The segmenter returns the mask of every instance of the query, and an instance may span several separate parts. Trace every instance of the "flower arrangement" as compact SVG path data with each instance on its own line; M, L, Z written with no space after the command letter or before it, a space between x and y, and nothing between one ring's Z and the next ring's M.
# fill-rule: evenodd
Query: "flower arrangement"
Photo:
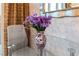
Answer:
M46 36L44 34L45 29L50 25L48 24L52 24L51 23L52 16L38 16L36 13L31 16L26 17L25 22L24 20L24 25L27 26L28 26L29 22L31 26L37 30L37 34L35 38L36 42L36 44L38 48L40 51L40 56L44 55L43 54L43 48L45 47L46 41Z
M30 22L30 23L34 29L35 28L38 32L41 31L46 31L44 30L48 27L51 22L50 21L52 18L52 16L37 16L36 12L35 14L34 14L31 16L26 17L24 24L25 23L26 25L26 21Z

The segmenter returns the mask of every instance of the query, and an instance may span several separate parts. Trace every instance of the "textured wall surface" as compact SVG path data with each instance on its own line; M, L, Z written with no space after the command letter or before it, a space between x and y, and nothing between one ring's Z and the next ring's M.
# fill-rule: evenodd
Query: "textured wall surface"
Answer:
M74 55L72 54L77 55L79 55L79 46L78 48L79 44L79 17L65 17L63 18L55 18L52 20L52 24L47 28L45 32L47 39L47 43L45 49L50 52L52 52L52 54L60 56L59 55L67 56L65 55L71 55L69 54Z
M53 18L52 22L51 20L52 24L46 29L45 34L47 38L47 43L45 49L45 51L46 55L50 55L63 56L75 55L78 56L79 54L79 17L66 17L62 18ZM32 35L31 39L32 37L32 41L31 44L32 42L32 47L37 48L35 47L35 43L34 39L36 34L35 30L32 29L32 33L31 31Z
M29 6L29 15L33 15L33 13L35 13L36 12L39 16L40 12L40 8L39 10L40 6L40 3L30 3Z

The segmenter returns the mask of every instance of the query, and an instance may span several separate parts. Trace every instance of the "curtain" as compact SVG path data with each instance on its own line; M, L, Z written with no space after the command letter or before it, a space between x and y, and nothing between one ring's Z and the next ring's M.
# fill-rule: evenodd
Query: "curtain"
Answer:
M25 17L29 15L29 4L27 3L6 3L2 4L4 5L4 38L3 42L4 40L3 47L4 51L3 49L4 53L4 55L8 55L7 42L7 26L17 24L22 24L25 19ZM27 35L29 33L29 29L28 31Z

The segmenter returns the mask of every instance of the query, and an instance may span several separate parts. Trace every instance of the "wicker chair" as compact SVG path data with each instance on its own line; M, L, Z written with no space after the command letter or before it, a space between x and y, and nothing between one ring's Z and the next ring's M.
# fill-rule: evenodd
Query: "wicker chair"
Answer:
M8 47L8 55L11 56L36 56L37 54L35 50L29 47L28 46L28 41L27 37L24 26L22 25L11 25L7 27L7 32L8 44L7 43Z

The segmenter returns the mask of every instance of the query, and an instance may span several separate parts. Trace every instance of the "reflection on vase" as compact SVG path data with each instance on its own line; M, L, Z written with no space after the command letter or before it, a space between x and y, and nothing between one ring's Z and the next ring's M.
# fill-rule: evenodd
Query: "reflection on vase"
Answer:
M44 34L44 31L39 31L41 32L37 32L37 35L35 39L36 39L36 43L37 47L40 51L40 56L44 55L43 54L43 50L46 44L46 38Z

